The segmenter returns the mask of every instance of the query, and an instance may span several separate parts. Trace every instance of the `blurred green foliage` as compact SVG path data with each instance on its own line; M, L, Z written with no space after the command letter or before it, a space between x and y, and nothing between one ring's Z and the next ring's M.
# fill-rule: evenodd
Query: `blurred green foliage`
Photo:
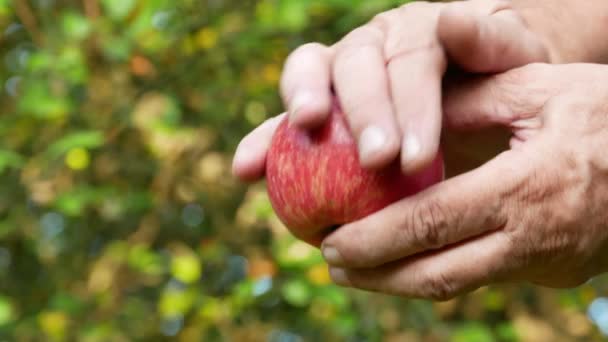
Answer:
M600 335L585 314L588 305L607 288L598 280L574 290L558 291L528 287L485 288L445 303L401 299L333 287L318 251L292 239L273 214L262 184L247 187L228 176L231 154L242 136L265 119L282 111L276 88L283 62L289 51L310 40L331 43L378 12L404 2L385 0L81 0L0 0L0 204L0 338L13 341L117 341L174 339L185 341L559 341L600 339Z

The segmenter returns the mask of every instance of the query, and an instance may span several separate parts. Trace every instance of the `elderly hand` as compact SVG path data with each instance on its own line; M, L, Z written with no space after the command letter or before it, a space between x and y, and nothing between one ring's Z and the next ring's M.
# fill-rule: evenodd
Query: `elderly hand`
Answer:
M568 287L575 286L608 269L608 66L589 64L550 65L534 64L477 80L450 90L444 101L445 114L450 126L462 129L496 125L507 127L512 131L511 148L480 167L439 184L359 221L341 227L324 241L323 249L333 280L341 285L405 296L443 300L490 283L510 281L517 282L526 281L552 287Z
M330 110L333 87L358 143L361 165L370 168L382 167L401 155L401 164L405 172L413 172L427 165L437 154L442 124L441 98L442 78L449 62L468 72L477 73L503 71L532 62L543 62L556 53L546 47L542 39L530 30L520 15L513 9L511 1L489 0L473 0L450 3L414 2L378 15L366 25L356 29L330 48L316 43L304 45L291 54L286 63L281 82L281 92L292 122L303 127L310 127L323 123ZM263 176L266 153L273 133L285 114L264 123L242 141L235 155L233 169L235 174L244 180L255 180Z

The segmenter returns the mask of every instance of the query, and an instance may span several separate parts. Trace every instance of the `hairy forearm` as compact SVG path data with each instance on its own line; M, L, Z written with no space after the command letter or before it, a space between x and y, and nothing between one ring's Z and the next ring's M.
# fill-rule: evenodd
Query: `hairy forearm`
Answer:
M608 33L608 0L513 0L512 3L514 7L523 17L529 27L544 39L550 51L552 62L557 63L584 62L601 63L608 63L608 41L606 37Z

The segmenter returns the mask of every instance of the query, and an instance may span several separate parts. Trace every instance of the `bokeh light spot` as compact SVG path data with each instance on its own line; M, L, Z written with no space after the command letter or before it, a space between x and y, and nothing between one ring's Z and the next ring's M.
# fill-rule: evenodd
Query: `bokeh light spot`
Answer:
M198 281L201 275L201 265L200 261L196 255L190 254L184 254L173 257L171 264L171 271L174 277L183 283L190 284Z
M200 205L196 204L189 204L183 208L181 215L182 220L185 225L189 227L194 228L198 226L203 222L204 218L204 213L203 209Z
M596 324L599 329L604 335L608 335L608 298L604 297L601 297L594 300L589 306L587 312L589 318Z
M160 30L167 28L169 21L171 17L171 13L168 11L157 11L152 17L152 26L157 29Z
M273 282L271 277L263 277L254 283L252 292L254 296L260 296L266 293L272 289Z
M217 44L218 38L218 32L211 28L203 28L197 33L195 38L197 45L203 49L208 49L212 48Z
M0 272L4 271L5 270L10 266L12 259L10 251L8 249L0 247Z
M66 164L70 169L78 171L86 169L90 163L90 158L89 154L87 150L83 148L74 148L69 150L66 156L65 160Z
M17 97L19 93L19 87L21 83L22 79L20 76L14 76L10 78L5 82L5 90L9 95L13 97Z
M267 112L266 108L263 103L256 101L252 101L247 104L245 111L245 116L248 122L252 125L259 125L265 120L267 116Z
M161 325L161 329L162 333L166 336L175 336L179 333L183 326L183 320L184 322L183 316L178 316L180 317L176 317L169 319L164 320Z
M14 310L9 298L1 296L0 297L0 326L4 325L11 322L14 318Z
M45 238L50 240L62 233L65 227L65 221L64 217L60 214L55 212L50 212L43 215L40 220L40 224L42 229L42 232Z

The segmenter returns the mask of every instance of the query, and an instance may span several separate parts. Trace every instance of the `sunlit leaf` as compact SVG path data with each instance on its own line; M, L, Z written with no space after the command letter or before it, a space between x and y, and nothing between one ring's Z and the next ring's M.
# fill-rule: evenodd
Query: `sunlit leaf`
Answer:
M128 257L128 262L130 266L146 274L151 275L160 275L164 273L165 269L163 262L163 258L159 255L150 250L147 246L143 245L136 245L131 248Z
M171 271L174 277L179 280L187 284L193 283L199 280L201 273L201 265L200 261L197 256L192 254L185 253L183 254L174 256L171 261Z
M65 158L65 162L67 166L74 170L81 170L85 169L89 166L90 160L90 156L86 148L78 147L77 148L73 148L68 151Z
M0 149L0 174L9 168L17 168L23 165L24 161L23 157L17 153L9 150Z
M497 334L501 341L515 342L520 340L515 329L511 324L507 323L503 323L497 326Z
M9 298L2 296L0 296L0 327L6 324L12 322L15 317L15 313L13 307Z
M134 8L137 3L136 0L102 0L101 2L104 8L112 19L122 19L126 17Z
M71 106L68 98L56 96L51 92L50 86L43 81L38 81L36 82L26 82L23 88L23 95L19 98L18 107L22 113L28 114L41 119L49 119L49 120L62 118L67 115Z
M93 149L102 146L104 142L104 137L101 131L80 131L65 136L51 144L48 149L48 153L52 158L56 158L74 149Z
M303 306L308 305L311 299L312 295L310 286L305 282L301 280L291 280L286 283L282 287L281 291L284 298L287 302L295 306Z
M488 327L478 323L468 323L462 325L457 328L451 339L452 342L495 342L492 332Z
M86 38L91 30L91 26L86 18L79 14L74 12L65 13L62 19L62 23L63 29L65 34L72 39L79 40Z
M69 319L65 313L58 311L49 311L41 313L38 317L38 321L42 329L49 338L56 340L63 340L66 336L69 323Z
M193 290L166 289L162 294L159 301L158 308L159 312L162 317L169 318L181 316L187 313L192 307L198 294Z

